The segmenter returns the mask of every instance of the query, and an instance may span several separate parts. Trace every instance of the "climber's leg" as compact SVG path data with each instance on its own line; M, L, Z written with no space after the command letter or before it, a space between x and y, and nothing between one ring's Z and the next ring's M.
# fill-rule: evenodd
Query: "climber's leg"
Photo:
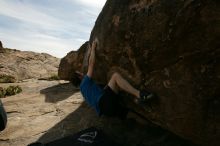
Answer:
M136 89L127 82L119 73L115 72L112 76L108 84L109 87L116 93L118 93L119 89L123 90L133 95L138 98L141 96L139 96L140 92L140 91Z
M119 73L115 72L112 76L108 84L109 87L116 93L118 93L119 89L123 90L135 96L136 97L135 101L140 103L141 102L145 102L155 97L155 94L152 93L145 90L144 91L140 91L135 88L122 77Z

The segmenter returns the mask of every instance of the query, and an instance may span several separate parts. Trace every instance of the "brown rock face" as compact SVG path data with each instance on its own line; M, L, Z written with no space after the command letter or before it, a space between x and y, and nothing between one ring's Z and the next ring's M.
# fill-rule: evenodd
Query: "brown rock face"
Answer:
M83 71L82 66L83 68L84 57L86 53L88 42L87 42L83 44L78 51L72 51L65 56L65 57L61 59L58 71L58 76L62 79L67 80L71 80L71 78L73 74L76 70L81 71Z
M155 123L177 134L198 144L215 146L220 144L219 138L220 138L220 77L220 16L220 2L216 0L192 0L180 1L172 0L168 1L164 0L141 0L137 1L133 0L108 0L97 20L90 38L91 42L97 36L99 40L99 46L97 50L96 66L94 78L98 81L106 83L111 72L117 71L138 87L148 89L156 92L159 98L157 102L143 109L137 106L133 106L137 111ZM74 57L70 62L79 63L84 59L74 60ZM71 69L75 70L75 66Z

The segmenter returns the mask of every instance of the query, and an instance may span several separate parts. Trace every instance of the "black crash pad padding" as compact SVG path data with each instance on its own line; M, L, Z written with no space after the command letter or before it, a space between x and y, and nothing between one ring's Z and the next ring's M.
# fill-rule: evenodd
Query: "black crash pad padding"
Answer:
M92 127L87 129L86 129L79 132L75 134L59 139L55 140L45 144L37 143L33 143L27 146L120 146L117 144L105 135L102 131L97 129L97 128Z

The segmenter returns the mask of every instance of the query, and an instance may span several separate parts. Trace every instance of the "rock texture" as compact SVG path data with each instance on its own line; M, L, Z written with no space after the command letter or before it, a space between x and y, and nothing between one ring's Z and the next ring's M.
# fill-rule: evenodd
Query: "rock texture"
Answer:
M60 61L61 60L48 54L42 53L36 53L27 51L23 51L8 49L4 48L4 51L0 52L0 74L3 75L10 75L16 78L16 80L20 80L32 78L45 78L50 77L53 75L57 74Z
M8 118L8 121L6 129L0 133L0 146L25 146L37 140L43 135L50 129L79 107L83 100L80 93L75 93L79 91L71 85L64 81L45 81L41 80L29 79L24 82L18 83L5 84L1 84L1 87L7 88L10 85L19 85L23 89L22 93L10 97L2 98L3 104L6 110ZM48 141L52 140L51 137L47 139Z
M68 53L65 57L61 59L58 72L59 77L65 80L71 80L71 78L74 72L75 71L77 70L83 72L83 62L85 67L86 58L84 58L84 55L86 55L87 47L88 46L88 42L85 42L80 48L78 51L72 51Z
M137 87L149 89L157 93L159 97L157 102L151 104L143 109L139 107L132 105L138 112L142 114L155 123L181 136L201 145L211 145L213 146L220 145L220 97L220 40L219 42L220 34L220 2L216 0L185 0L181 1L173 0L119 0L108 0L98 18L91 34L90 41L97 37L99 38L99 46L97 50L97 57L95 73L95 79L101 82L106 83L111 72L118 71ZM83 59L74 60L74 57L70 62L79 63L83 61ZM74 67L72 72L79 69ZM69 73L66 76L62 78L68 78Z
M160 145L167 146L175 145L182 146L193 146L192 144L174 135L167 131L148 123L144 125L136 122L135 120L125 121L113 118L103 117L98 117L93 109L83 102L83 99L78 89L74 87L69 83L64 81L46 81L30 79L20 83L13 83L14 86L18 85L22 87L23 92L14 96L7 97L2 99L5 108L8 116L8 123L6 129L0 133L0 146L26 146L31 143L36 141L47 142L67 136L71 134L71 135L79 131L93 126L104 131L112 139L123 146L135 146L139 145L144 146L156 146ZM12 84L1 84L1 86L6 87Z

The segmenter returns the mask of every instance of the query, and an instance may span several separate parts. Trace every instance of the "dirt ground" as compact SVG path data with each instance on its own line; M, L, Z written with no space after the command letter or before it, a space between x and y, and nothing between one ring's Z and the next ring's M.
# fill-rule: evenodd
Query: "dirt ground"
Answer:
M98 117L93 109L88 106L84 101L82 96L78 89L74 87L69 83L65 81L49 81L30 79L20 83L6 84L0 84L1 87L6 87L10 85L17 85L21 86L23 90L22 93L1 99L7 112L8 120L7 127L4 131L0 133L0 146L24 146L36 141L39 141L44 143L73 134L88 127L95 127L102 130L113 140L121 145L132 146L177 146L194 145L189 142L180 138L165 130L142 119L135 115L129 114L130 119L123 120L101 116L103 117Z

